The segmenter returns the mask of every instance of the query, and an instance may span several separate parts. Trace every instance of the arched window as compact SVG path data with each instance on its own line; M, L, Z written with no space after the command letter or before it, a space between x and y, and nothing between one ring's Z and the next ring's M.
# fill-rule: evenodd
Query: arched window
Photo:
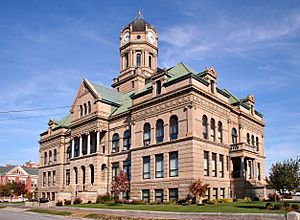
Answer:
M149 145L151 141L151 127L149 123L145 123L144 126L143 138L144 140L144 145Z
M252 146L255 146L255 138L253 134L251 137L251 142Z
M208 139L208 127L207 116L205 115L203 115L202 119L203 133L203 137L204 139Z
M80 116L83 116L83 107L84 106L80 105Z
M222 124L219 120L218 125L218 143L223 143L223 139L222 128Z
M129 67L129 63L128 54L127 52L125 55L125 68Z
M256 137L256 143L257 151L259 151L259 139L260 138Z
M52 161L52 151L50 149L49 154L49 163L53 162Z
M215 120L212 118L210 122L210 126L211 132L210 130L211 141L215 141Z
M156 141L157 143L162 142L163 142L164 136L164 123L162 119L158 119L156 123Z
M156 83L156 94L161 94L161 82L159 79Z
M79 141L77 137L75 140L75 137L73 141L75 141L74 146L75 150L74 148L75 153L74 151L74 157L78 157L79 155Z
M123 141L123 145L125 149L129 150L131 145L131 134L130 130L126 130L124 133Z
M47 163L47 152L44 152L44 165L48 164Z
M232 128L232 144L237 144L237 130L234 128Z
M174 115L170 117L170 123L169 121L170 131L170 140L177 139L178 135L178 117Z
M93 186L94 182L94 167L92 164L88 167L90 167L90 182Z
M91 104L89 100L88 103L88 113L91 113Z
M54 151L53 159L56 163L57 159L57 150L55 148Z
M214 94L214 89L215 85L213 80L210 81L211 93Z
M84 171L86 171L84 166L81 166L82 172L82 184L84 185L86 182L86 172Z
M112 152L114 153L115 152L119 152L119 134L115 133L112 138Z
M84 115L88 114L87 113L87 106L85 102L84 104Z
M74 172L75 180L75 184L78 184L78 171L77 167L74 167Z
M148 65L151 69L152 65L152 55L149 55L148 60Z
M136 55L136 66L139 67L141 66L141 55L142 54L138 53Z
M250 144L250 135L251 134L247 133L247 144Z

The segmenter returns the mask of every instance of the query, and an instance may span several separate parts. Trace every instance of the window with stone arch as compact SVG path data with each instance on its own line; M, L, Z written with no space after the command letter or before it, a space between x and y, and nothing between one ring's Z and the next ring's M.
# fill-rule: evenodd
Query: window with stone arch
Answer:
M153 55L149 54L148 59L148 67L151 68L152 68L152 56Z
M47 163L47 158L48 160L47 156L47 152L44 152L44 165L48 164Z
M91 164L89 165L90 169L90 182L93 186L94 182L94 166Z
M237 144L237 139L238 135L237 134L237 130L234 128L232 128L232 144Z
M144 144L145 146L150 144L151 140L151 127L149 123L145 123L144 125L143 138Z
M255 146L255 138L253 134L251 137L251 145L254 146Z
M223 143L223 132L222 123L220 120L218 123L218 143Z
M141 66L141 55L142 54L138 53L136 55L136 66L139 67Z
M162 119L158 119L156 123L156 142L158 143L163 142L164 136L164 121Z
M70 144L67 148L67 153L66 151L67 155L67 162L69 162L72 156L72 151L71 142Z
M260 138L256 137L256 143L257 151L259 151L259 139Z
M211 132L210 130L211 141L215 141L216 137L215 139L215 121L212 117L210 123L210 128Z
M204 139L208 139L208 120L206 115L203 115L202 117L202 121L203 133L203 137Z
M157 95L161 94L161 82L159 79L156 83L156 93Z
M50 149L49 154L49 163L53 162L52 161L52 151Z
M54 149L53 157L53 161L55 161L56 163L57 159L57 151L58 150Z
M250 144L250 135L251 134L247 133L247 144Z
M91 104L89 100L88 103L88 113L91 113Z
M84 115L87 115L87 106L85 102L84 105Z
M78 184L78 171L77 167L74 167L74 174L75 180L75 184Z
M123 145L126 150L129 150L131 146L131 133L130 129L129 129L125 131L124 134L123 141Z
M124 66L126 68L130 67L129 66L129 58L128 53L125 53L124 58L124 63L125 61Z
M169 127L170 125L170 140L172 140L177 139L178 135L178 117L176 115L172 115L170 118Z
M85 166L81 166L82 174L82 184L84 185L86 182L86 171Z
M119 142L120 137L119 139L119 134L117 133L115 133L112 138L112 151L113 153L118 152L119 152L119 143L120 141Z
M83 107L84 106L80 105L80 116L83 116Z

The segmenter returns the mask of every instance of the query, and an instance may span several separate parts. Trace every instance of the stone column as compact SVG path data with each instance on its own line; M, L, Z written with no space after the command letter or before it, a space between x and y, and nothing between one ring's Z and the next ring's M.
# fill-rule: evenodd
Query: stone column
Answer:
M90 154L90 133L88 133L87 138L87 154Z
M72 148L72 153L71 158L73 156L74 159L75 155L75 138L73 138L72 141L72 146L71 150Z
M79 156L82 156L82 136L80 136L79 143Z
M169 123L167 120L167 123L164 123L164 141L169 141L170 139L169 134L170 136L169 127Z
M99 152L100 150L99 146L100 142L100 131L97 131L96 142L96 152Z
M241 177L244 177L244 157L241 157Z

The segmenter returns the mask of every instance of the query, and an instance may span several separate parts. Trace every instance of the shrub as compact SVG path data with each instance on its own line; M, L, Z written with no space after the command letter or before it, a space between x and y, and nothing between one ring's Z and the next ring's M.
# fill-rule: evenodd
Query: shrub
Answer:
M276 202L277 201L281 200L281 196L278 194L274 193L270 193L268 196L269 200L274 201L275 201L276 198Z
M91 202L89 199L88 204L92 204L92 200Z
M244 199L237 199L236 201L240 203L244 202Z
M286 207L285 210L288 212L290 212L294 210L289 206L290 207Z
M82 199L78 197L74 200L74 205L79 204L83 203L82 202Z
M63 205L62 201L57 201L56 204L56 206L62 206Z
M233 199L231 198L226 198L226 203L232 203L233 201Z
M64 204L65 202L65 205L71 205L71 200L65 200Z
M218 200L214 199L213 199L209 201L208 204L213 205L218 204Z
M109 201L112 201L113 200L113 196L112 198L109 194L104 194L106 195L98 195L97 198L96 203L105 203Z
M254 196L253 201L260 201L259 197L255 197Z
M274 207L273 204L268 202L267 204L266 202L266 209L271 210L273 210Z
M253 200L249 197L245 197L244 200L245 203L251 203L252 201Z
M297 204L292 204L291 207L293 210L299 210L299 205Z
M290 207L290 204L286 201L283 202L283 207L285 208Z
M274 210L281 210L282 208L282 204L281 203L277 203L275 204L274 205Z

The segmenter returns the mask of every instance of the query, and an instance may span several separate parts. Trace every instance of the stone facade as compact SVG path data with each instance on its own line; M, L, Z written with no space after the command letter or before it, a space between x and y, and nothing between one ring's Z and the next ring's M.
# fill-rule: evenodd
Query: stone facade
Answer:
M207 68L199 73L182 63L170 68L161 69L157 67L158 41L158 32L138 14L135 20L126 26L120 33L120 76L114 79L112 86L114 90L103 87L84 79L73 102L69 115L60 121L50 120L47 131L41 134L40 140L39 192L41 197L48 197L53 200L73 199L79 197L86 201L94 201L98 195L110 192L111 183L120 170L124 170L130 178L130 198L135 200L156 201L166 201L185 197L188 193L188 184L199 178L210 185L207 194L208 199L246 196L264 198L265 194L265 173L264 124L262 115L255 108L255 100L252 95L241 99L225 89L217 88L217 74L214 68Z

